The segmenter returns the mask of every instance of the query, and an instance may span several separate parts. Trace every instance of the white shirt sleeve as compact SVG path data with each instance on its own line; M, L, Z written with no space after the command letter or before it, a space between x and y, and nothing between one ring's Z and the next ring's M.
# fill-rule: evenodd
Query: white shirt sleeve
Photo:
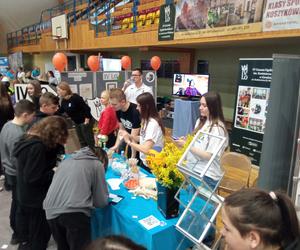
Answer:
M162 135L162 132L160 127L156 120L152 119L151 118L147 126L145 131L145 135L143 136L143 140L144 142L148 140L151 140L155 143L153 144L157 144L157 143Z

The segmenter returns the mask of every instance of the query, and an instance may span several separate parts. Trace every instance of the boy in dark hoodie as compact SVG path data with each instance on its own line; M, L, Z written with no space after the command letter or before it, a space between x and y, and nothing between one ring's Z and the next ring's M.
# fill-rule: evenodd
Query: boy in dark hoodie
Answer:
M53 149L57 147L58 144L63 145L65 144L68 136L67 124L64 118L56 116L51 116L43 119L39 122L33 125L20 141L16 143L13 154L16 158L17 168L17 199L24 214L26 214L29 222L28 225L28 242L19 246L19 249L42 250L46 250L48 242L50 238L50 231L42 205L42 204L52 180L54 173L53 169L56 165L57 156L55 154Z
M57 244L58 249L62 249L79 250L84 248L91 240L91 229L90 220L91 210L95 207L105 207L108 203L108 193L107 184L105 178L105 171L108 161L106 153L102 148L93 148L85 147L71 155L71 157L61 162L56 172L43 204L48 222L50 226L53 236Z

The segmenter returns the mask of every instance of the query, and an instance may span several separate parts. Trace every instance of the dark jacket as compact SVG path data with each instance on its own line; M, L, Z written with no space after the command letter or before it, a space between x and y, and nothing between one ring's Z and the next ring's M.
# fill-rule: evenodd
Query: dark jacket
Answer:
M80 124L84 123L85 118L87 118L91 119L92 117L90 108L85 102L82 97L76 94L72 94L72 96L68 99L62 99L61 103L60 112L61 113L66 113L76 124Z
M37 110L33 120L28 127L28 129L32 127L34 124L38 122L44 118L50 116L48 115L47 114L42 112L39 110Z
M30 207L41 208L44 199L46 195L54 174L53 167L55 167L57 157L56 150L48 148L41 140L40 138L36 137L27 138L24 135L21 140L15 144L14 153L13 153L17 160L17 199L21 205Z

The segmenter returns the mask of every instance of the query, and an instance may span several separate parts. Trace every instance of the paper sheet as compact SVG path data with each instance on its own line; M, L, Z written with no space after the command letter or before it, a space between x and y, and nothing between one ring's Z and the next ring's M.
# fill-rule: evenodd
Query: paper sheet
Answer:
M112 190L118 190L121 188L119 187L122 181L121 179L117 178L110 178L112 179L107 179L107 183L108 183Z
M149 216L143 219L139 220L139 223L144 226L147 230L149 230L160 225L160 221L155 217L152 215Z

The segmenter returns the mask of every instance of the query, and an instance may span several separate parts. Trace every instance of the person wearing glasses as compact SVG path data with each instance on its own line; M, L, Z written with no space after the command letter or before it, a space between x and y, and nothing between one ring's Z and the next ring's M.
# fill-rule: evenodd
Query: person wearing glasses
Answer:
M138 68L137 68L132 71L132 73L131 78L124 82L124 85L122 89L124 92L126 96L127 101L131 102L132 103L137 104L136 98L141 94L147 92L149 92L153 97L153 94L152 87L148 86L142 82L142 70Z

